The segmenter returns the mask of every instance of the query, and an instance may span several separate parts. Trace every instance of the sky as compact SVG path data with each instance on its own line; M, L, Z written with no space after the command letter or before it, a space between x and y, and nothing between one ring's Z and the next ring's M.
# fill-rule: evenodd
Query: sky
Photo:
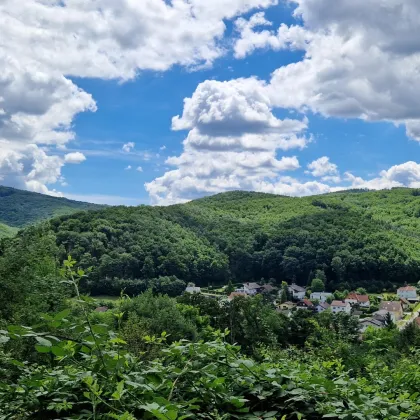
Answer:
M420 135L420 1L414 0L38 0L1 0L0 9L0 184L77 200L114 205L168 205L226 191L247 190L294 196L312 195L353 188L420 187L419 139Z

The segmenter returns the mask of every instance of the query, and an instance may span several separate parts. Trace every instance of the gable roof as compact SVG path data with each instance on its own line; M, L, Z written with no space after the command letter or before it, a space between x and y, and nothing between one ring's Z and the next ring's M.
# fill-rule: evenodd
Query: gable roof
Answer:
M348 304L342 301L334 300L331 304L331 306L342 307L346 307L347 305Z
M263 287L257 283L250 282L252 283L244 283L243 286L246 287L251 290L254 289L259 289Z
M410 305L410 303L406 298L402 298L401 296L400 301L400 302L404 303L406 305Z
M400 312L402 311L402 307L400 302L398 301L384 301L382 302L381 303L379 308L381 312L383 310L390 312Z
M411 286L405 286L400 288L399 287L398 292L402 292L415 291L416 293L417 289L415 287Z
M266 284L262 286L265 291L267 292L271 292L275 290L276 288L274 287L270 284Z
M324 309L326 309L330 308L330 305L326 302L322 303L322 302L320 303L316 306L320 307Z
M303 287L299 286L295 284L293 284L289 286L289 289L291 289L296 292L304 292L307 290Z
M303 299L303 301L302 301L305 305L309 307L313 307L314 306L312 302L311 301L307 299Z
M369 302L369 296L367 295L361 295L354 292L348 295L345 300L356 300L356 301L361 303L365 303Z

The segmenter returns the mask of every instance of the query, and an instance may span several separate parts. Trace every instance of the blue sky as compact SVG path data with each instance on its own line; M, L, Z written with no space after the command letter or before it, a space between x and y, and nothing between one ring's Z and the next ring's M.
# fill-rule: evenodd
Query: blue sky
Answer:
M417 163L420 137L420 105L416 89L420 87L420 78L417 68L420 48L414 34L420 25L409 17L420 15L420 6L413 0L401 2L395 19L402 25L392 25L390 11L397 0L364 2L340 0L332 10L328 0L239 0L215 1L213 5L200 0L177 3L148 0L137 6L121 0L119 20L103 17L94 1L88 8L83 2L17 5L11 1L0 7L8 19L3 22L10 44L0 47L0 60L6 66L5 93L0 102L0 182L25 189L82 200L112 204L170 204L232 189L249 189L286 195L307 195L349 188L388 188L398 186L416 187L420 185L420 167ZM38 18L49 37L38 37L33 20ZM101 6L112 12L117 5L106 3ZM51 9L55 9L56 19L48 21ZM97 28L92 17L105 20ZM14 19L19 21L20 28L10 24Z

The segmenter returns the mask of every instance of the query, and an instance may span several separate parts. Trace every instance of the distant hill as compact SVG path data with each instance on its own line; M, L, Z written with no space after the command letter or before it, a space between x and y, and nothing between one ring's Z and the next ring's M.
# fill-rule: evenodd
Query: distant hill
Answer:
M63 198L55 197L16 189L8 187L0 186L0 223L10 227L21 228L53 217L78 212L76 211L97 209L103 207L98 205L74 201ZM0 232L6 228L0 228Z
M378 292L385 288L392 289L398 284L415 283L420 280L420 190L399 188L391 190L375 191L356 190L302 198L239 191L220 194L183 204L164 207L106 207L93 212L81 212L53 218L49 223L49 234L55 235L56 253L59 259L65 259L69 253L84 268L93 267L88 280L92 291L108 295L118 279L133 282L164 276L175 276L180 279L202 285L226 283L229 279L236 283L271 279L279 285L283 280L308 286L315 276L322 278L327 289L365 287ZM1 211L9 208L7 222L13 221L11 209L19 206L3 206L1 200L6 198L12 203L20 203L19 196L33 203L22 215L14 225L52 216L61 212L65 213L99 207L27 193L17 192L14 199L13 195L0 198Z

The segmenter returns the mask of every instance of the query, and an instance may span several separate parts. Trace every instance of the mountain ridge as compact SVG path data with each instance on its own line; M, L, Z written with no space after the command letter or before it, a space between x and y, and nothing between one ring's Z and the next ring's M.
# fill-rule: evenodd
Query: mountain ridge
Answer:
M53 217L84 210L93 210L105 207L104 206L72 200L62 197L56 197L0 185L0 223L8 226L12 228L22 228L48 219Z

